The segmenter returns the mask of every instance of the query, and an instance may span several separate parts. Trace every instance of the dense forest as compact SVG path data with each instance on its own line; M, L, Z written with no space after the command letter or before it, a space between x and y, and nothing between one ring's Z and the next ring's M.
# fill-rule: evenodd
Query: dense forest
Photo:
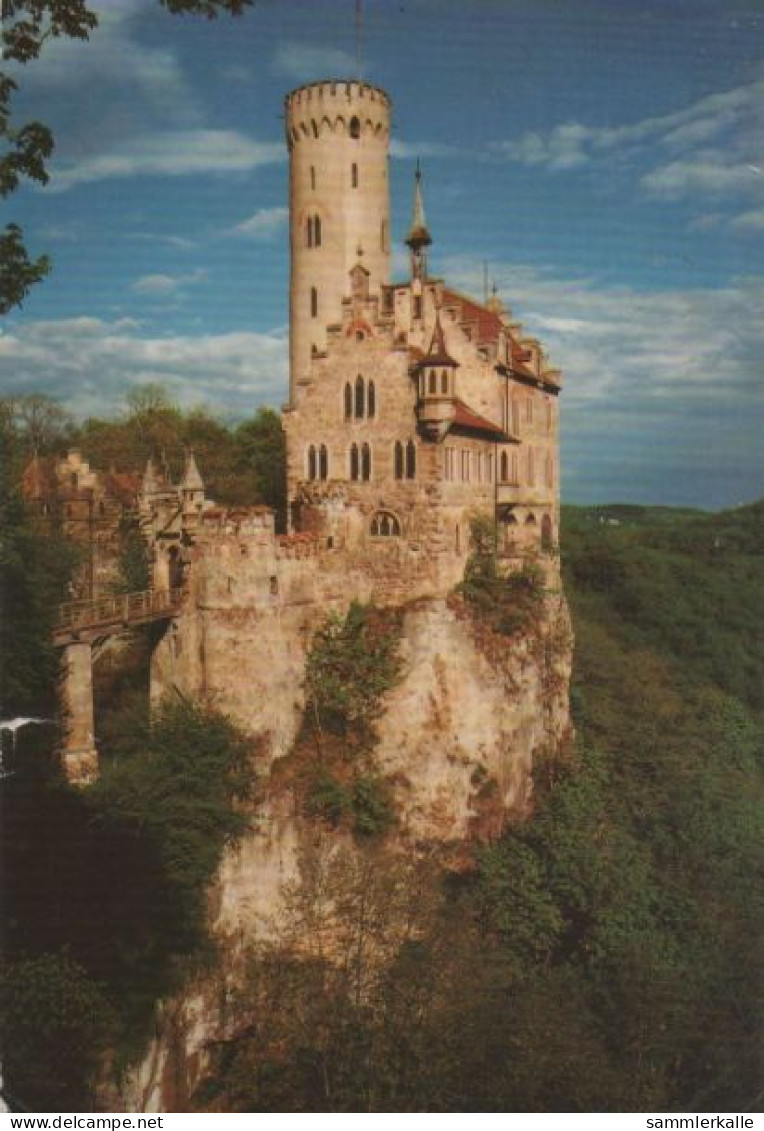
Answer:
M211 1049L212 1068L193 1099L197 1111L533 1111L757 1110L760 1101L762 764L764 503L717 514L631 507L566 508L561 556L576 638L573 702L576 739L564 756L537 759L534 816L489 844L475 844L456 870L437 853L401 860L389 821L357 830L357 853L328 853L336 823L317 813L322 835L304 865L279 940L251 952L241 989L230 1002L229 1039ZM96 1078L118 1075L143 1050L155 1002L216 961L205 927L205 894L226 844L240 835L259 804L258 751L225 720L204 705L178 704L148 719L137 656L134 668L113 677L101 722L102 776L96 786L76 791L60 780L55 761L56 727L40 725L2 736L7 771L1 782L4 927L0 1020L6 1086L18 1106L34 1110L88 1110ZM7 406L0 416L1 717L54 715L57 669L48 634L77 551L44 534L17 490L26 459L77 444L94 466L136 470L153 450L176 468L184 446L193 445L214 493L234 501L277 501L283 476L283 446L274 413L230 429L199 413L181 413L155 389L134 398L120 421L73 424L47 404ZM508 589L478 561L469 573L509 611L494 628L508 635L532 630L534 575Z

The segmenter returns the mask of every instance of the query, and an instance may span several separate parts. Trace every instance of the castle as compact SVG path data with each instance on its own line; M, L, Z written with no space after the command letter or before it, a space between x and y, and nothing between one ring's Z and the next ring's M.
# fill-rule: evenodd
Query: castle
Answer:
M290 389L284 419L288 448L288 499L292 529L315 534L329 548L381 550L390 539L399 543L399 553L423 554L434 562L439 583L447 587L458 580L470 547L470 521L479 512L497 522L498 547L507 553L552 549L557 541L559 514L558 400L562 374L549 366L537 340L525 336L495 295L482 304L458 292L428 270L428 250L432 242L425 216L421 174L417 166L412 223L406 238L410 262L409 277L399 282L390 279L390 215L388 173L391 103L386 92L359 81L322 81L302 87L287 95L285 119L290 161Z
M391 282L388 164L391 105L385 92L359 81L324 81L299 88L286 97L286 126L290 160L290 389L283 415L287 444L288 532L276 535L273 513L266 507L226 508L209 501L192 453L188 453L182 482L175 487L149 462L137 493L136 513L151 556L151 590L104 604L100 598L69 608L55 640L65 651L64 695L70 721L64 761L71 779L87 781L97 770L92 701L92 654L102 638L149 619L165 623L150 660L152 696L210 697L247 731L265 736L271 758L288 752L300 725L305 659L313 634L330 611L342 615L352 600L399 607L418 601L441 602L463 578L476 517L489 524L504 571L520 568L530 555L542 566L550 591L559 592L557 544L559 515L558 401L561 373L549 368L538 341L525 336L495 295L484 304L468 298L428 271L428 250L432 242L425 215L421 173L416 167L412 224L407 235L409 279ZM101 510L101 496L88 466L72 453L60 474ZM541 734L547 726L537 690L529 697L524 727ZM566 708L554 715L566 725Z

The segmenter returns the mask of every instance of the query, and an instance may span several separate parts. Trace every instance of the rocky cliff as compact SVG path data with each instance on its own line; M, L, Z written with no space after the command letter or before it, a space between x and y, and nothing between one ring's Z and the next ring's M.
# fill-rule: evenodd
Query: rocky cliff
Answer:
M496 837L508 819L528 816L532 805L532 766L537 755L554 755L569 734L568 695L572 642L568 610L554 569L547 573L547 592L529 627L502 637L474 617L461 597L420 599L402 611L399 680L387 694L375 726L374 762L394 801L395 825L386 835L392 849L409 853L440 846L452 865L467 856L470 839ZM162 1005L150 1050L122 1094L127 1111L189 1110L188 1098L206 1061L206 1046L221 1033L220 988L237 977L237 965L245 946L278 930L285 891L300 880L300 862L310 850L322 822L306 817L294 776L281 771L300 727L304 704L303 673L311 632L327 609L303 600L284 608L238 609L208 606L182 619L158 652L153 674L154 694L174 688L210 694L250 732L266 737L269 753L260 769L264 774L260 800L249 832L226 856L209 903L215 934L221 944L221 970L204 978L179 1000ZM324 835L353 848L352 833L341 828L329 833ZM348 604L337 592L334 607Z

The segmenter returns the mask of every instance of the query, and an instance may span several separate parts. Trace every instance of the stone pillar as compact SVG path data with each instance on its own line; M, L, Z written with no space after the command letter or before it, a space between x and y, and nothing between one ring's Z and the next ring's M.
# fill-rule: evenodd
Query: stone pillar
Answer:
M64 658L64 673L63 698L66 715L66 725L63 755L63 767L67 778L72 784L83 785L94 780L98 772L98 759L94 735L94 717L91 646L90 642L76 642L66 646Z
M167 591L171 588L169 552L165 546L160 544L156 546L153 566L152 581L153 588L158 591Z

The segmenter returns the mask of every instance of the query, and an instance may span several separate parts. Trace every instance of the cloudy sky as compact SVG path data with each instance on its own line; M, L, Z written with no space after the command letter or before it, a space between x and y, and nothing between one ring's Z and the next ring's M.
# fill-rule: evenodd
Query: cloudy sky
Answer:
M723 507L762 496L764 345L764 6L760 0L364 0L363 75L394 98L393 231L400 243L409 220L414 160L422 157L432 246L430 270L480 297L485 263L505 302L564 371L563 496L569 502L625 501ZM57 147L47 188L26 187L5 202L7 218L23 224L32 251L51 253L55 271L0 328L0 393L48 392L78 415L117 413L130 387L156 380L183 406L202 404L234 420L248 417L258 405L280 406L286 393L287 297L287 167L281 114L285 92L304 81L356 75L355 0L261 0L241 20L170 17L152 0L99 0L100 26L87 44L56 41L19 75L18 119L39 118L53 126ZM395 270L406 267L400 247Z

